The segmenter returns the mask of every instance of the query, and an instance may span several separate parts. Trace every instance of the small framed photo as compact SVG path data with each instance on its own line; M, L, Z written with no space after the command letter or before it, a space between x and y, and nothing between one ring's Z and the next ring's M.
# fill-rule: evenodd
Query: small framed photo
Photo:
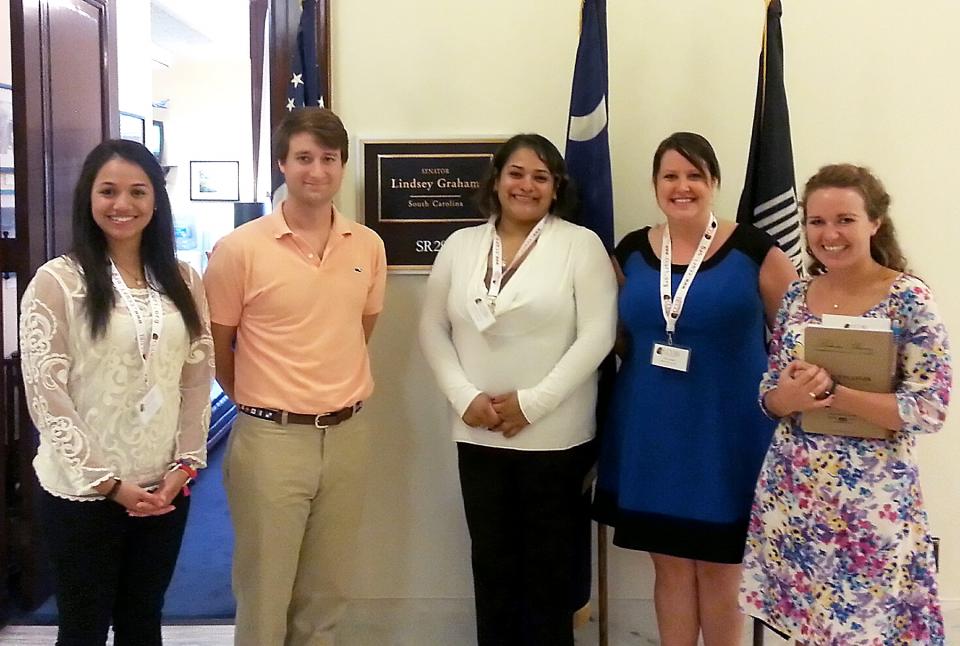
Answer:
M194 201L239 201L239 161L190 161L190 199Z
M162 163L164 155L165 143L164 122L159 120L153 120L151 128L147 130L146 146L154 155L157 160Z
M145 139L145 118L134 114L123 112L119 112L120 134L120 138L137 142L144 145Z

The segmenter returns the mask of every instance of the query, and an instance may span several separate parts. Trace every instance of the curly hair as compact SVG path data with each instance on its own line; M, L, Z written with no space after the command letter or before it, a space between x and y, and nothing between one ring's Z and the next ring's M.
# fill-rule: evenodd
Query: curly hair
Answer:
M891 199L882 182L868 168L847 163L824 165L806 182L800 204L804 212L804 224L806 224L806 206L810 195L817 190L828 188L849 188L857 191L863 199L868 218L872 222L878 222L879 226L875 234L871 237L870 246L871 257L881 265L900 272L906 271L907 263L896 237L895 228L889 213ZM810 253L807 269L811 275L819 275L826 272L826 267Z

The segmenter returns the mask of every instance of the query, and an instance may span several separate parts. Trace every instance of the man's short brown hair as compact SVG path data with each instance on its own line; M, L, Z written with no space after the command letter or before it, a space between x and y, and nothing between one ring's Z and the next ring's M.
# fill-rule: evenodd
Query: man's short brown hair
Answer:
M336 114L327 108L313 107L294 109L284 117L274 132L274 160L285 162L289 151L289 143L292 136L303 132L311 134L319 144L340 151L341 162L345 164L348 158L348 135L342 122Z

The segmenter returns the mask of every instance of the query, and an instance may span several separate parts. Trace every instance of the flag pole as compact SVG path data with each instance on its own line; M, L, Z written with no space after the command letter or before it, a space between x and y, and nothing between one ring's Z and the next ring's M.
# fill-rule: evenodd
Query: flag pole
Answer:
M252 145L252 173L253 195L251 201L256 203L261 198L257 187L260 156L260 142L262 111L265 33L268 4L267 0L251 0L249 9L250 13L250 21L249 36L251 68L251 123Z
M607 562L607 527L602 523L597 523L598 589L598 646L608 646L608 585Z
M613 201L608 122L608 68L606 0L581 0L580 5L579 39L573 73L565 155L567 170L578 190L581 206L574 222L593 231L611 254L614 247ZM597 572L599 646L608 646L608 630L607 529L605 525L597 523ZM587 571L576 594L584 594L590 599L592 574ZM586 562L586 569L591 567L590 540L586 540L586 553L577 555ZM602 414L598 414L597 435L601 433ZM597 411L605 409L602 401L598 401ZM603 382L604 370L601 366L600 373Z

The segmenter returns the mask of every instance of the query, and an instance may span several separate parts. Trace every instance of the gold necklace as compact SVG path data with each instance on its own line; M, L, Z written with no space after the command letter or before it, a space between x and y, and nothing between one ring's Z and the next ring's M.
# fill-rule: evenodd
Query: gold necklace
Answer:
M144 287L145 283L142 272L136 274L126 269L114 260L114 265L120 270L121 274L126 276L128 278L132 279L136 287Z

